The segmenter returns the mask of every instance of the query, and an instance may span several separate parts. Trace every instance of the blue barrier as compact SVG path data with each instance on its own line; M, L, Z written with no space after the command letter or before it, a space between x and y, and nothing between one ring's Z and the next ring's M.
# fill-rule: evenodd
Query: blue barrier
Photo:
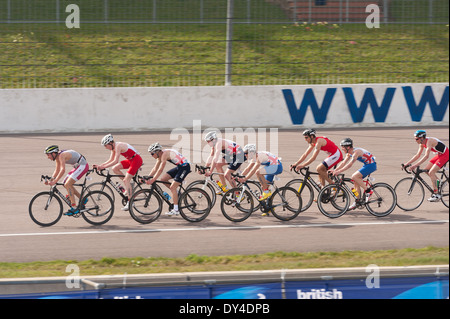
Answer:
M368 288L364 279L293 281L253 284L214 284L171 286L120 288L69 292L55 292L32 294L6 295L0 295L1 299L449 299L449 280L448 275L441 277L428 276L420 277L394 278L382 278L378 287Z

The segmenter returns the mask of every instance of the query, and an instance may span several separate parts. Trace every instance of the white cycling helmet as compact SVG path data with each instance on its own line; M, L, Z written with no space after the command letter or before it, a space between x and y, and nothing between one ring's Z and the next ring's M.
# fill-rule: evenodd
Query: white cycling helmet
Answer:
M158 143L160 142L157 142L149 146L148 151L148 152L152 153L162 150L162 146Z
M100 144L104 146L112 142L114 142L114 139L112 135L110 134L104 136L101 142L102 143Z
M214 131L210 131L212 132L207 133L204 138L205 141L208 142L209 142L217 138L217 133Z
M254 144L249 144L245 145L243 149L244 153L248 153L251 152L255 153L256 151L256 145Z

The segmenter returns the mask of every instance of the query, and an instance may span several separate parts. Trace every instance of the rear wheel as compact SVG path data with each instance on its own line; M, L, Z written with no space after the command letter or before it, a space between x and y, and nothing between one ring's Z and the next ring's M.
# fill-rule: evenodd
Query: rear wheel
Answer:
M367 210L373 215L377 217L383 217L388 215L395 209L396 205L397 197L394 190L390 185L383 183L377 183L371 187L373 191L373 193L370 198L366 205Z
M163 205L162 200L158 194L150 189L142 189L133 194L130 200L129 205L129 212L132 218L136 221L142 224L148 224L153 222L158 219L162 211L162 207Z
M297 217L301 211L302 205L302 200L298 192L294 189L290 187L281 187L272 194L269 201L269 205L271 209L272 214L278 219L284 221L288 221L293 219Z
M81 200L82 203L86 203L80 209L81 214L84 219L89 223L93 225L101 225L106 223L112 218L114 211L114 203L111 197L107 193L99 191L91 191L84 196Z
M326 216L330 218L335 218L339 217L343 215L347 212L350 202L350 197L346 189L339 185L331 184L324 187L319 193L317 201L318 206L321 213Z
M186 220L190 222L198 222L204 220L209 214L211 210L211 200L207 192L199 188L190 188L181 194L179 198L179 211L181 216Z

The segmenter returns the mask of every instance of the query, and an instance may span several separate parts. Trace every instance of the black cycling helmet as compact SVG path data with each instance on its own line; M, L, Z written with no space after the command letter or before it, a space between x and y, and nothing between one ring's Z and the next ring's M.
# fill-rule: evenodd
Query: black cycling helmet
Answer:
M313 136L311 135L315 136L316 135L316 131L313 129L306 129L308 130L304 130L302 134L304 136Z
M353 142L351 138L347 138L343 139L340 143L340 146L348 146L353 147Z

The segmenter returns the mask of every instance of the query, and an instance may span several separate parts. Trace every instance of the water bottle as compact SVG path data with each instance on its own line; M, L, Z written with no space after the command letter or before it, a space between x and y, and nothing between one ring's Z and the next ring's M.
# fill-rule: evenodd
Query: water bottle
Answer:
M221 190L224 191L226 190L225 186L219 181L217 181L217 183Z
M166 192L163 192L164 197L169 201L171 200L171 196Z
M440 180L437 180L436 183L438 191L439 190L440 182Z
M116 185L121 192L124 193L125 192L125 188L118 182L116 182Z
M352 187L352 192L357 198L359 195L359 194L354 187L353 189Z

